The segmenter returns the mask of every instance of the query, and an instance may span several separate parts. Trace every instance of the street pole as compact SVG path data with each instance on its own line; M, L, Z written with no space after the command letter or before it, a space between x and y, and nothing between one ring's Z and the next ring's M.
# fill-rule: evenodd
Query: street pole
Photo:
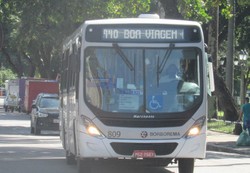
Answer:
M245 96L245 73L247 66L247 57L248 59L247 53L243 50L242 49L239 55L240 67L241 73L240 80L241 78L240 87L240 97L241 105L244 104Z
M227 86L229 91L232 95L233 97L233 80L234 72L233 68L234 50L234 38L235 20L235 5L234 0L230 0L230 4L231 4L233 8L231 12L232 16L229 20L228 25L228 40L227 49L227 53L226 74L226 86Z
M244 71L245 73L244 68L242 64L241 68L242 66L241 71L241 75L240 80L241 78L240 85L240 97L241 105L245 104L244 103L244 90L245 92L244 83Z

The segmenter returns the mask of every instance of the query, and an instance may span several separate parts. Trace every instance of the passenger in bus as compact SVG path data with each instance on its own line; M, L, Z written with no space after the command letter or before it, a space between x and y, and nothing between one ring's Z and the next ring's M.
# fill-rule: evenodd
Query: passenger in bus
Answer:
M195 78L195 71L193 70L197 69L195 67L194 60L193 62L187 59L182 59L180 60L182 75L182 79L187 82L196 82L194 81L198 79Z
M160 79L160 83L164 83L169 82L173 80L181 80L181 77L179 75L179 70L175 64L170 64L167 68L165 74L166 75L161 78Z
M165 109L169 112L172 112L177 111L177 95L179 91L180 87L183 82L181 78L178 74L179 74L179 70L175 64L171 64L167 67L165 75L160 81L160 85L159 88L162 93L162 94L164 97L164 105Z

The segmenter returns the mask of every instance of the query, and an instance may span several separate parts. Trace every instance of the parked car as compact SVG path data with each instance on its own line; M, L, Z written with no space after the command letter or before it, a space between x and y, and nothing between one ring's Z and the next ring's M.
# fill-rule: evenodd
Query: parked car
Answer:
M40 95L39 93L34 101L33 100L31 115L31 133L37 135L41 134L41 130L55 130L55 131L59 130L59 99L58 94L40 93Z

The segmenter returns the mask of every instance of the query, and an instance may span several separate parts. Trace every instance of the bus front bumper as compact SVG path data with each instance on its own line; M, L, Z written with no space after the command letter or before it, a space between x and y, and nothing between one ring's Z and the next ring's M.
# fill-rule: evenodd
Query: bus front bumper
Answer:
M169 140L138 140L116 139L112 139L93 137L85 133L79 132L79 139L80 137L78 148L78 157L83 158L136 158L135 153L137 151L153 151L156 155L150 155L154 158L205 158L206 142L206 135L202 134L198 136L190 138L184 138Z

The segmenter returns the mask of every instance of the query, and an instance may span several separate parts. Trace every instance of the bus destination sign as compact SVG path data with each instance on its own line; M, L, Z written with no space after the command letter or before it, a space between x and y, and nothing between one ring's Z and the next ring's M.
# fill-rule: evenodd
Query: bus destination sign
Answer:
M111 41L111 40L115 41L116 40L145 40L143 41L152 40L184 40L184 29L108 29L104 28L102 33L102 39L105 40Z
M137 43L164 43L173 42L178 43L196 42L200 42L201 38L201 33L199 28L195 26L184 26L162 25L137 25L89 25L86 30L86 40L90 42L114 42Z

